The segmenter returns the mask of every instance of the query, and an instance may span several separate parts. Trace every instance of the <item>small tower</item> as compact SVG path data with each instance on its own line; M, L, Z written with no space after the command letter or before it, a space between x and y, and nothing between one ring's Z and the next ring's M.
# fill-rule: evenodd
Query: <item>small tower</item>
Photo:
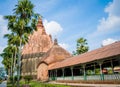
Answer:
M54 40L54 45L58 45L58 42L56 38Z

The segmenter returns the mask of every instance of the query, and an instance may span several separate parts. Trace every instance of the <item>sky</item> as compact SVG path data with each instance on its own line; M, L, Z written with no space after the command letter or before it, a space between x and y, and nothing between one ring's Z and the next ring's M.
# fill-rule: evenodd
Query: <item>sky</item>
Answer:
M43 22L47 33L52 35L54 40L54 38L57 38L58 39L59 45L66 49L70 52L74 51L76 48L76 40L81 37L87 39L88 44L89 48L89 51L99 48L102 46L107 45L116 41L119 41L120 39L120 0L31 0L31 1L35 6L34 11L37 13L41 14L43 18ZM17 5L17 0L0 0L0 53L2 53L2 51L7 45L7 40L2 36L5 34L10 32L7 29L7 21L3 19L3 16L13 14L13 8L14 10L16 3ZM0 61L1 63L2 59L0 56ZM4 66L1 64L0 62L0 66Z

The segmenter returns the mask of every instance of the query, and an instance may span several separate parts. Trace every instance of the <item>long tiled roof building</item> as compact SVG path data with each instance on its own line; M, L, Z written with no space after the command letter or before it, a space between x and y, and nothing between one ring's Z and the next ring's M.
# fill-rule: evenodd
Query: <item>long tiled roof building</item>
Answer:
M72 80L70 81L75 80L120 80L120 41L118 41L116 42L111 44L100 48L95 50L84 53L80 55L71 57L66 59L62 61L56 62L50 65L48 69L50 73L50 79L53 80Z

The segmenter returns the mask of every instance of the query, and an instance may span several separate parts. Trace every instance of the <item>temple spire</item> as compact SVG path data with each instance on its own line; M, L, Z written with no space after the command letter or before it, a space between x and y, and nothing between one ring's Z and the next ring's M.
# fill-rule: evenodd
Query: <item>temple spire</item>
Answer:
M43 28L42 18L40 17L39 17L37 26L39 29L39 27Z
M40 16L38 20L37 29L37 30L41 32L40 34L45 35L46 35L46 32L44 26L43 27L42 17Z
M56 38L54 40L54 45L58 45L58 42Z

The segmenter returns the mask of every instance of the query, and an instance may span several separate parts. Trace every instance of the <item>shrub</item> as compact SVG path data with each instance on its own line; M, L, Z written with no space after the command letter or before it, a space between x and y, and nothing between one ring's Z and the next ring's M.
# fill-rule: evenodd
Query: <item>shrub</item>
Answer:
M27 76L24 76L25 84L26 82L29 83L33 78L33 77L29 75L25 75Z
M100 73L100 69L98 68L96 69L95 70L95 74L99 75Z
M0 85L2 81L2 80L1 76L0 79Z
M13 77L11 76L9 78L10 83L13 83L13 79L14 77L14 83L18 82L17 81L17 75ZM20 76L20 81L22 77L23 76Z
M13 77L11 76L10 75L9 80L12 84L13 80Z
M14 75L14 80L17 81L17 77L18 79L17 74L15 77ZM23 76L20 76L20 81L22 77Z

